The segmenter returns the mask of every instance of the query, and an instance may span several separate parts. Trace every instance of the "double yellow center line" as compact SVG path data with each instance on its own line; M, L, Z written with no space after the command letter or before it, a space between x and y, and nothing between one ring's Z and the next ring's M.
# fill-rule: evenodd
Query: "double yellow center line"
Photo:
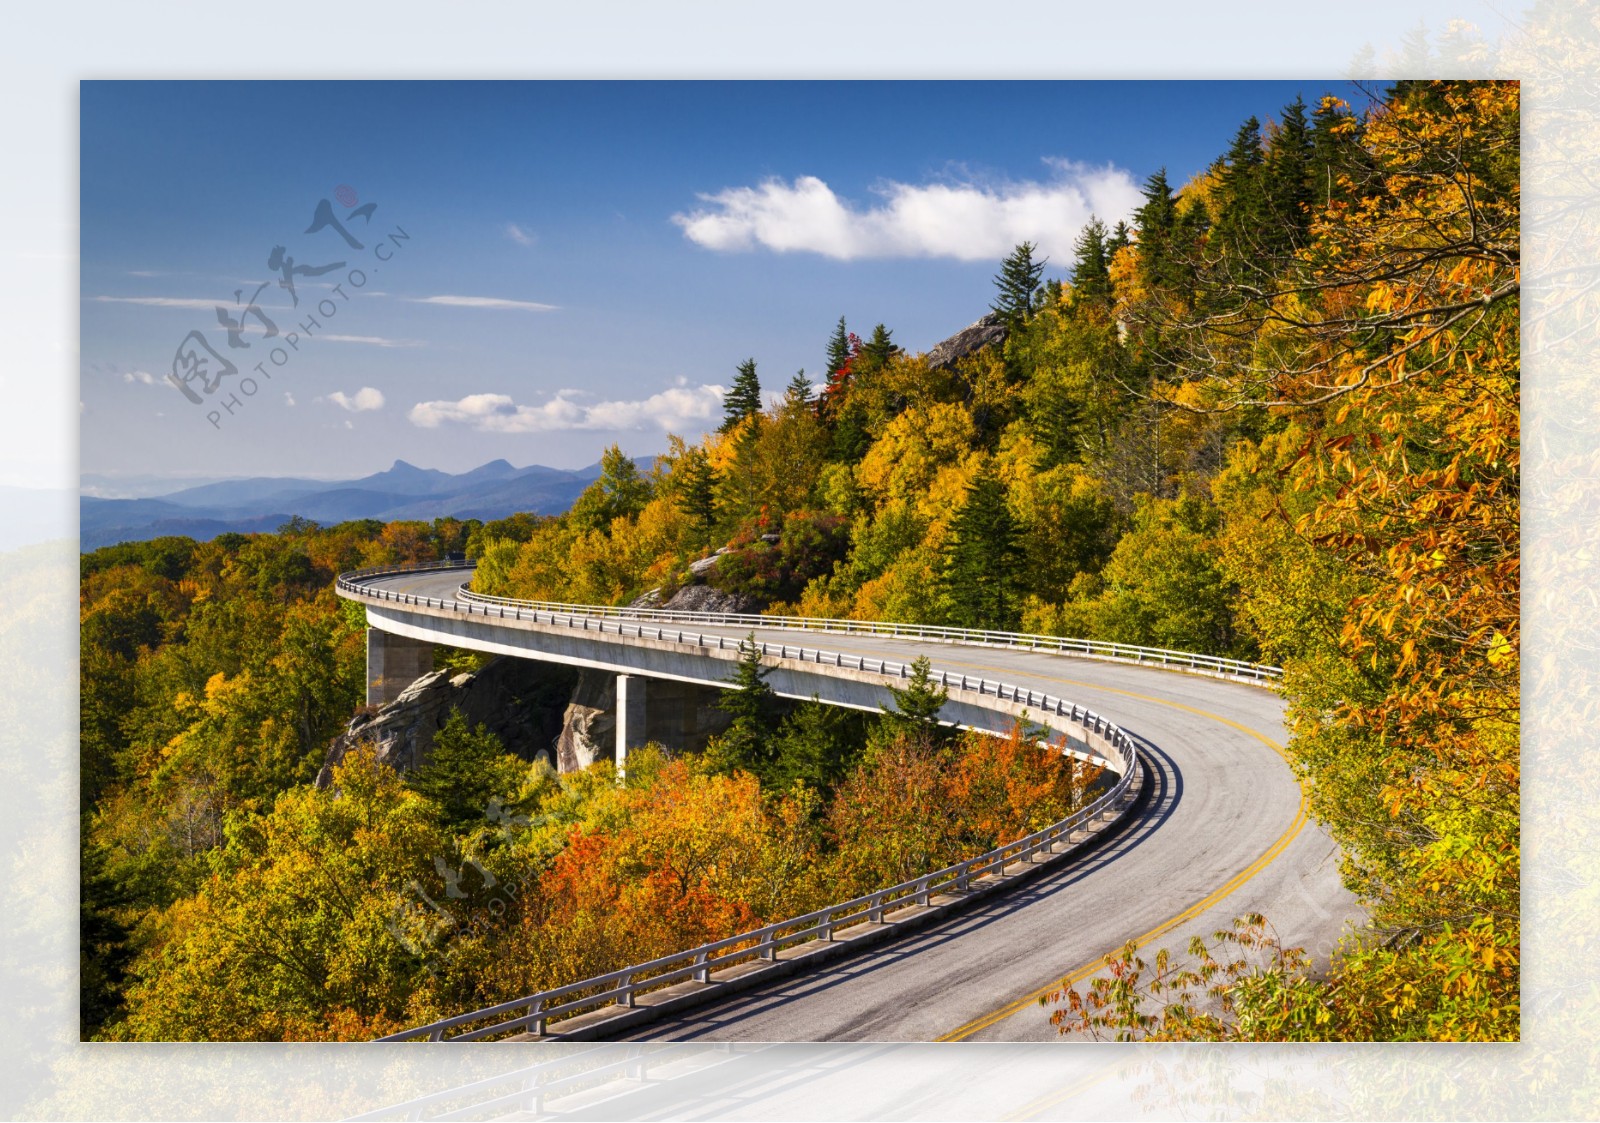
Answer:
M1197 917L1244 885L1269 865L1299 835L1307 820L1307 800L1303 788L1296 814L1290 825L1260 856L1218 888L1181 912L1134 939L1134 946L1142 947L1178 926ZM1030 1006L1036 1006L1042 997L1067 985L1076 985L1104 968L1103 958L1081 966L1049 984L937 1037L936 1041L962 1041ZM1127 690L1046 675L1030 674L1035 678L1117 694L1181 710L1225 725L1247 734L1284 756L1283 745L1240 723L1192 706ZM945 660L953 665L1005 674L1001 668Z

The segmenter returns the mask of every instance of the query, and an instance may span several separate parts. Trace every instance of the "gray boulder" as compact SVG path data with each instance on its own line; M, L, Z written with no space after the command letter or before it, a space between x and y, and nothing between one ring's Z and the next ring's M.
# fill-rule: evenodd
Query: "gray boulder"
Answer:
M452 709L459 708L471 726L482 724L501 739L506 751L530 761L542 757L554 765L552 749L562 728L563 709L578 679L577 671L560 665L499 656L475 672L434 671L413 681L395 700L378 709L358 713L331 744L315 784L326 789L332 783L332 770L357 743L372 743L379 759L404 772L427 763L435 734L448 719Z
M936 345L927 352L925 357L930 370L940 370L951 366L960 360L988 346L1002 343L1008 335L1008 329L999 314L991 312L959 332Z

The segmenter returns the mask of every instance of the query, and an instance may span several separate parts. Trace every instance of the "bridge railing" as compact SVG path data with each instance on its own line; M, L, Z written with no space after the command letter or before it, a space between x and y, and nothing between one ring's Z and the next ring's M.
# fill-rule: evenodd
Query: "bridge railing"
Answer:
M723 651L741 649L750 641L715 633L709 634L659 626L599 614L558 611L502 599L487 601L431 597L363 584L363 578L398 570L386 569L343 575L338 580L338 589L351 596L383 602L432 608L489 618L519 620L629 638L654 640ZM1113 725L1093 711L1055 695L979 676L933 669L929 680L946 689L972 692L1070 722L1102 734ZM760 657L793 660L908 681L916 671L912 663L758 640L753 644ZM436 564L411 567L410 571L448 566Z
M1138 756L1133 740L1115 725L1100 721L1101 735L1121 759L1125 769L1115 785L1092 802L1046 828L944 868L874 892L677 953L389 1035L381 1041L431 1040L472 1041L518 1033L545 1034L550 1023L610 1006L635 1007L638 996L688 980L709 984L712 971L752 960L774 960L781 949L810 941L833 941L840 932L862 924L883 924L888 915L908 908L928 905L933 895L945 890L965 891L982 878L999 876L1007 866L1030 861L1102 816L1113 819L1120 815L1137 790Z
M946 889L960 891L1056 845L1100 816L1118 817L1136 792L1140 763L1134 740L1107 718L1061 697L980 677L935 670L931 677L943 687L993 696L1080 728L1084 743L1104 759L1114 757L1121 766L1117 782L1094 801L1050 826L971 858L893 886L678 953L407 1030L380 1040L476 1040L521 1032L544 1033L550 1023L610 1005L632 1007L638 995L690 979L709 983L711 971L752 959L774 959L782 948L814 940L832 941L839 932L860 924L879 923L895 911L928 904L932 895ZM708 635L621 618L607 610L573 612L590 606L539 605L500 598L430 597L365 584L366 578L383 574L459 567L459 563L428 563L406 567L388 567L341 575L339 591L361 599L427 607L500 619L516 619L724 650L749 642L722 635ZM914 673L911 664L757 640L759 654L904 679ZM762 621L766 618L725 616L720 622ZM703 619L692 614L672 613L673 618Z
M644 607L614 607L538 601L492 596L471 591L464 582L453 599L475 604L509 606L565 616L727 625L760 629L870 635L957 644L1048 652L1106 661L1158 667L1271 687L1281 680L1282 668L1234 659L1159 648L1056 636L914 624L761 614L692 612ZM341 576L340 584L366 577L428 569L471 568L473 563L441 562L363 570Z

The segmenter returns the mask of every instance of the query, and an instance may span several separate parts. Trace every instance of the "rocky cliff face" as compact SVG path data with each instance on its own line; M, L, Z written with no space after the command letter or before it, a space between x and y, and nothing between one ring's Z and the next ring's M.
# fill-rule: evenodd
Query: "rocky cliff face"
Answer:
M716 706L722 693L719 689L666 680L652 679L644 680L646 724L644 738L680 752L703 751L711 736L726 731L732 720ZM560 773L580 770L599 760L615 760L616 710L615 676L605 671L583 669L563 716L561 732L556 742L556 765Z
M380 758L402 772L426 763L434 736L457 707L473 727L483 724L500 738L507 751L531 762L541 756L555 765L554 747L561 732L564 708L578 682L578 672L560 665L499 656L476 672L432 672L414 681L395 700L374 712L359 713L330 747L316 782L320 788L331 784L332 769L356 743L372 742Z
M580 770L599 760L615 759L615 676L609 672L499 656L474 673L432 672L413 681L394 701L376 710L358 714L331 744L315 783L321 788L331 785L333 769L356 744L373 743L379 759L404 772L427 763L434 737L457 707L474 728L481 723L498 736L508 751L530 762L542 757L563 773ZM710 737L727 729L731 719L716 706L721 690L664 680L646 680L646 738L678 751L702 751Z
M930 349L925 355L930 370L939 370L947 367L987 346L1002 343L1008 335L1008 328L998 314L991 312L976 322Z

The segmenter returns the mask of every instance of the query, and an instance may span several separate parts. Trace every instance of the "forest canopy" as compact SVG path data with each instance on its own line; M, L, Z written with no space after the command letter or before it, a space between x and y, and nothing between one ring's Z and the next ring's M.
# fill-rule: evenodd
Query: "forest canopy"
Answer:
M873 719L764 701L753 669L730 698L734 726L701 756L652 749L618 782L606 765L557 778L458 724L431 774L403 778L358 751L342 764L335 792L310 786L328 745L362 701L362 615L331 592L338 571L468 552L480 592L613 605L703 582L773 613L993 628L1102 639L1258 660L1283 667L1291 761L1371 920L1324 968L1273 944L1264 921L1191 953L1192 977L1124 950L1107 979L1059 997L1062 1029L1103 1035L1259 1039L1515 1039L1519 1020L1519 88L1512 82L1404 82L1359 111L1332 96L1243 122L1208 168L1181 185L1156 171L1128 220L1086 223L1067 262L1043 262L1026 242L998 264L994 289L972 295L1005 326L1004 340L936 368L877 323L862 339L843 318L818 334L821 375L766 394L757 358L731 357L725 418L698 442L677 438L645 473L616 447L572 510L554 517L286 526L277 533L126 543L82 557L83 1029L88 1036L192 1039L361 1037L578 978L884 884L1029 830L1081 799L1090 777L1018 738L936 737L903 713ZM475 901L502 900L494 923L470 927ZM1220 1007L1189 998L1210 986L1226 996Z

